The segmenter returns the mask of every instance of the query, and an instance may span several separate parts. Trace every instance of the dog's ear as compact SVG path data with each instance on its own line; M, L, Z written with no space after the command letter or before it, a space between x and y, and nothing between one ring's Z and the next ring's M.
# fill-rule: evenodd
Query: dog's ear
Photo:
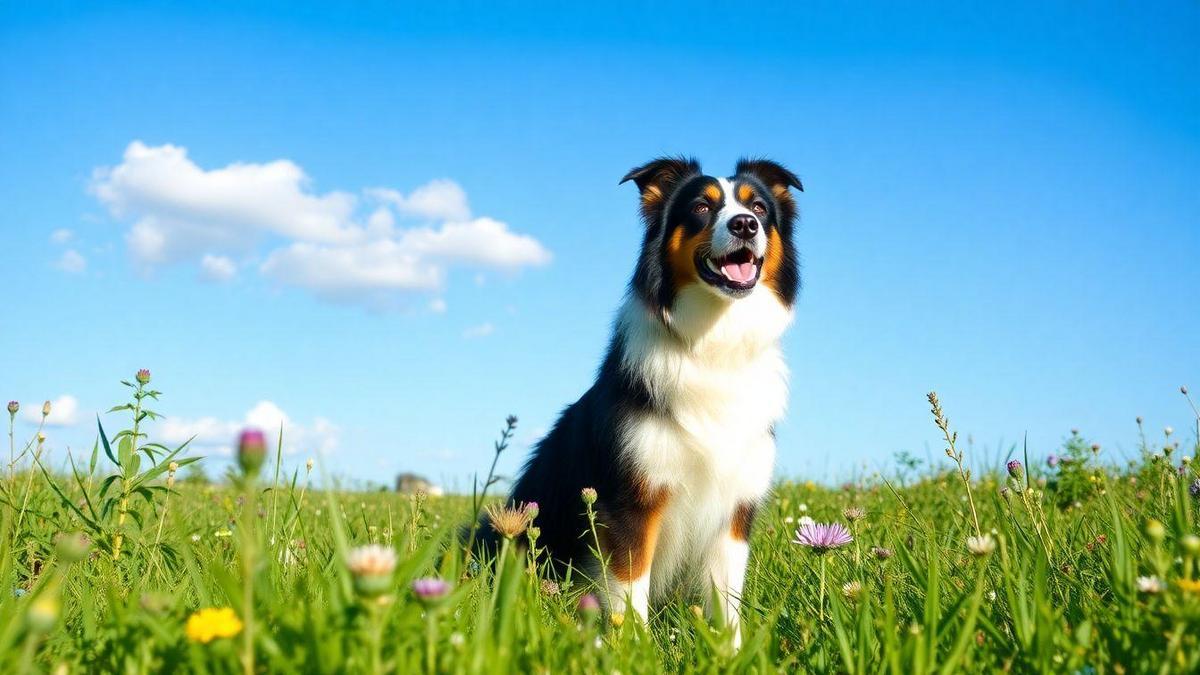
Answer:
M700 173L701 169L699 164L694 158L676 157L660 157L629 171L621 180L621 184L631 180L635 182L642 196L643 210L649 210L664 201L671 191L681 180Z
M777 198L791 197L788 193L788 188L795 188L803 193L804 189L798 176L779 163L764 159L744 158L738 161L735 170L735 174L749 174L756 177L773 190Z

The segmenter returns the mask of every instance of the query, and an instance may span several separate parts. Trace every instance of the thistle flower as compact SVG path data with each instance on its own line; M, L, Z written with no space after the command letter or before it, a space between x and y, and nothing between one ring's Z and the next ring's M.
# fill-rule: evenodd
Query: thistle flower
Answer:
M540 511L538 503L535 500L524 504L524 509L529 520L531 522L539 515Z
M1014 459L1009 461L1008 460L1006 467L1009 474L1013 479L1019 480L1023 478L1024 474L1024 469L1022 463L1018 460Z
M853 542L853 538L847 529L839 523L823 524L819 523L806 523L796 530L793 543L810 548L815 553L820 555Z
M218 638L227 638L235 636L241 632L243 624L231 607L209 608L202 609L191 615L186 623L185 632L190 641L206 644Z
M871 548L871 552L877 560L886 560L890 558L894 555L893 551L889 548L876 546Z
M450 592L450 584L446 581L442 579L434 577L416 579L412 584L412 592L423 604L430 605L444 598Z
M492 503L485 508L485 512L493 529L507 539L512 539L522 534L531 522L528 512L524 507L512 506L507 506L497 503Z
M1060 461L1058 455L1051 453L1047 458L1047 465L1052 468L1057 467Z
M975 556L980 558L988 556L995 550L996 542L990 534L984 534L980 536L971 536L967 538L967 547L970 553Z
M1196 479L1190 484L1189 489L1189 493L1193 498L1200 499L1200 479Z
M864 508L857 506L851 506L844 509L842 513L846 520L853 522L864 519L867 514Z
M859 581L855 580L843 584L842 589L842 593L845 598L852 602L856 602L862 593L863 587Z
M599 613L600 609L600 604L596 595L590 593L581 596L578 601L578 610L585 615L593 615Z
M1091 449L1094 454L1098 454L1102 446L1098 443L1093 443L1090 447L1091 447Z
M558 583L550 579L543 579L540 585L541 593L546 596L557 596L560 592L560 588Z
M243 430L239 436L237 458L240 466L246 476L257 476L265 458L266 452L265 437L262 431L256 428L248 428Z
M138 370L135 377L137 382L143 385L145 385L149 383L151 379L151 374L149 370L145 368Z
M10 416L15 416L19 410L20 406L18 401L13 400L8 402L7 407Z
M393 574L397 563L397 556L393 549L381 545L373 544L355 548L350 551L346 561L348 569L352 573L356 590L364 597L371 598L380 596L390 588Z
M584 503L589 506L595 504L598 498L598 493L593 487L586 487L581 490L581 497Z

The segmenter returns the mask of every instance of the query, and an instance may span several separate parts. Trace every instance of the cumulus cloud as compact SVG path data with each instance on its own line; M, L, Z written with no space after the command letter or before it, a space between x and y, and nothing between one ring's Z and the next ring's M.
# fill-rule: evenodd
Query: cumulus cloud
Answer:
M342 191L316 192L308 175L292 161L278 160L265 163L235 163L206 170L193 161L185 148L173 145L149 146L136 140L127 147L120 165L95 169L89 189L115 219L129 224L125 239L134 262L147 271L171 263L196 263L205 279L228 280L238 271L236 260L259 260L257 272L283 286L300 288L326 300L378 306L416 292L436 292L444 287L450 268L493 269L510 272L549 263L552 254L534 237L513 232L505 222L472 214L464 188L449 179L436 179L405 193L389 187L373 187L356 194Z
M80 274L86 271L87 265L87 261L85 257L77 251L73 249L68 249L62 253L55 265L60 270L70 274Z
M65 244L72 240L73 236L73 232L69 229L64 228L60 228L53 231L50 236L50 241L55 244Z
M237 270L236 263L228 257L219 255L205 254L200 261L200 275L204 280L222 283L230 281L236 276Z
M45 418L45 426L58 427L74 426L79 422L79 403L76 397L68 394L64 394L50 401L51 407L50 415ZM21 403L21 410L25 420L33 424L41 424L44 401Z
M199 451L228 456L233 454L236 438L240 431L248 427L254 427L262 430L267 438L268 448L276 448L281 422L283 426L283 451L287 454L303 453L309 455L316 453L328 454L338 447L338 429L332 422L322 417L317 417L305 424L296 423L274 402L266 400L257 403L239 420L227 420L209 416L196 418L166 417L160 421L156 435L170 446L178 445L194 437L191 446Z

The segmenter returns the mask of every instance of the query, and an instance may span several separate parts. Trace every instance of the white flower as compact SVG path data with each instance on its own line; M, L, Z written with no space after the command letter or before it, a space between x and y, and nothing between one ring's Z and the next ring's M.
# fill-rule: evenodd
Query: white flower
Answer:
M806 503L803 503L799 504L798 509L800 513L806 513L808 510L808 506Z
M793 524L795 519L791 516L787 516L784 520L785 524Z
M996 542L990 534L985 534L981 536L972 536L967 538L967 547L971 554L977 557L985 557L991 554L995 550Z
M457 647L462 647L465 643L465 637L462 633L458 632L453 632L449 637L449 641L452 646Z
M806 525L811 525L816 523L811 517L807 516L803 516L798 520L798 524L802 527Z
M361 546L351 550L347 558L347 566L351 573L357 576L391 576L397 564L397 557L395 551L389 547L373 544L371 545Z
M1139 592L1151 594L1156 594L1162 591L1164 588L1163 582L1155 576L1139 576L1136 580L1136 586Z
M201 538L199 534L192 534L191 536L191 540L194 544L199 542Z

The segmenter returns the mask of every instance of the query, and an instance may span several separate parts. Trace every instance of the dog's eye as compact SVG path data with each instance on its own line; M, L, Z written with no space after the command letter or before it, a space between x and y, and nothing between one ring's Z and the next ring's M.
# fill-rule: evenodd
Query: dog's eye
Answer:
M696 204L693 208L693 213L698 214L702 214L710 212L710 206L706 203L702 202Z
M761 202L755 202L751 207L754 212L759 215L765 215L767 212L767 208L765 204Z

